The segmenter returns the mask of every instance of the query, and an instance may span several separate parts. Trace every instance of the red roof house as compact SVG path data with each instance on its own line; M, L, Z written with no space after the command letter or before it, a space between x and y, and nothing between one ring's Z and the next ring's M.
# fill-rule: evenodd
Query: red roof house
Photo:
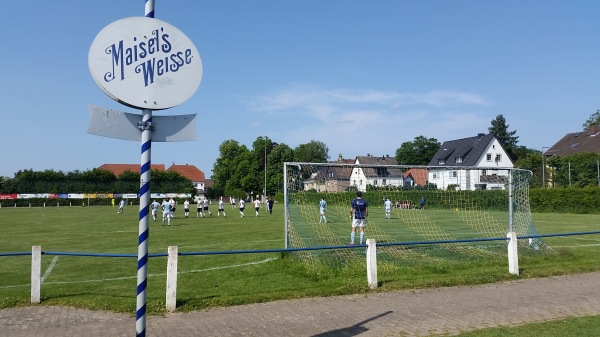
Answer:
M105 170L112 172L117 177L123 173L123 172L128 171L135 173L140 173L140 164L104 164L97 168ZM165 171L165 167L164 164L152 164L151 167L152 170Z
M174 162L166 171L173 171L177 172L182 176L190 180L198 190L205 190L205 176L204 172L197 168L196 166L187 164L183 165L176 165Z

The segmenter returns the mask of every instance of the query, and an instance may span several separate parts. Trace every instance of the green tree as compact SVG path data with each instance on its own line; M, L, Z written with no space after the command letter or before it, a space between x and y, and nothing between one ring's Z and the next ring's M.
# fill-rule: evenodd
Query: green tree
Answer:
M490 133L495 134L498 140L504 148L511 159L514 162L519 159L515 156L517 155L517 150L518 136L515 136L517 131L516 130L508 131L509 126L506 122L504 115L498 114L495 119L491 121L491 125L488 129Z
M216 160L213 166L213 173L212 178L214 182L213 188L218 195L230 195L227 189L232 190L241 188L240 184L238 180L234 181L233 176L236 169L236 163L242 155L249 152L249 151L245 145L240 145L236 140L225 140L219 147L220 155Z
M532 179L530 181L530 187L543 187L542 180L544 176L542 172L542 155L540 150L527 149L527 152L519 155L519 159L515 163L515 167L532 171L533 175ZM550 176L546 175L545 177L547 178Z
M395 159L398 164L417 165L428 165L431 160L440 147L441 145L436 138L427 138L423 136L416 136L413 141L404 142L396 151Z
M286 144L281 143L274 147L267 157L267 195L272 195L278 192L283 192L283 183L284 179L283 174L283 162L290 162L294 161L294 154L292 149Z
M299 145L294 149L294 153L295 161L300 162L326 163L329 157L328 152L329 150L327 146L321 141L312 140L308 143Z
M67 174L72 179L78 179L78 183L74 186L74 190L67 190L70 192L84 193L88 192L97 192L106 193L117 192L117 177L111 171L99 169L93 169L91 170L82 172L78 174ZM138 179L138 188L139 186L139 177Z
M192 182L188 179L182 176L176 171L167 171L151 170L151 191L154 193L187 193L191 194L192 198L196 196L197 191ZM139 179L139 175L136 177ZM139 187L139 180L138 184Z
M589 125L595 124L599 126L600 126L600 110L598 110L590 116L582 126L584 131L588 129L591 126Z
M259 178L262 176L258 170L258 166L254 154L250 151L246 151L237 156L233 162L233 171L230 180L227 181L225 191L228 194L235 190L240 189L248 193L255 195L263 191L259 184Z
M551 167L551 172L552 182L555 187L580 187L597 186L599 185L598 178L598 163L600 160L600 154L589 152L585 152L563 157L550 157L547 162L549 167Z

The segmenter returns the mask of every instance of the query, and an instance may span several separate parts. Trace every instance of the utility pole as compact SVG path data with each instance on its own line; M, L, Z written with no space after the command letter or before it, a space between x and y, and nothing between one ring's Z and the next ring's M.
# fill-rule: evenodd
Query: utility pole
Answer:
M545 173L545 160L544 149L549 149L549 147L542 147L542 153L541 151L542 159L542 187L545 188L546 188Z

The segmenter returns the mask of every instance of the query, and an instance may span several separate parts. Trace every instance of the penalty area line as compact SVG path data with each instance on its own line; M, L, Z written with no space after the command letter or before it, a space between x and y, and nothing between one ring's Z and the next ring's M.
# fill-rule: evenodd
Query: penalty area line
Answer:
M44 274L41 278L41 284L43 284L45 280L50 274L56 264L57 260L58 260L59 256L55 256L52 260L50 264L46 270Z
M276 258L268 258L263 260L241 264L237 264L233 265L223 266L201 269L182 272L178 272L177 274L186 274L203 272L223 269L227 269L248 266L252 265L256 265L269 262L278 259ZM115 281L125 280L132 279L137 279L137 274L136 276L126 277L109 278L99 279L86 280L74 281L60 281L46 282L45 285L56 284L67 284L90 283L98 282ZM21 285L0 286L0 289L8 288L25 287L31 286L29 284L25 284ZM161 273L159 274L149 274L148 277L166 276L166 273ZM53 260L53 261L58 257L57 255Z

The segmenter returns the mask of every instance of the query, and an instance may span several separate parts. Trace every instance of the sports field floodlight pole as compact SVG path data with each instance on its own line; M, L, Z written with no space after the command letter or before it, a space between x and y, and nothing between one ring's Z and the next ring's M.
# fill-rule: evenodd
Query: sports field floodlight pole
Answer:
M544 149L549 149L549 147L542 147L542 153L541 151L542 159L542 188L546 188L545 175L545 162Z
M267 143L268 137L266 136L264 136L264 184L263 195L266 200L266 193L267 187L266 189L267 171Z

